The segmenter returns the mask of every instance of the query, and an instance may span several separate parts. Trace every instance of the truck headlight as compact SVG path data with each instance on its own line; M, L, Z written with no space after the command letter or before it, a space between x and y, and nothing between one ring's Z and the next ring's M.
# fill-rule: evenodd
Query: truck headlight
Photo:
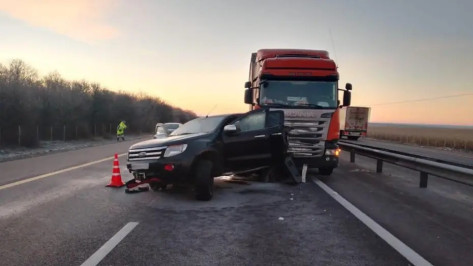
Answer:
M338 149L328 149L325 151L325 155L328 156L334 156L338 157L340 155L341 149L337 148Z
M179 144L181 145L176 145L168 146L164 154L164 157L169 157L177 155L185 151L187 147L187 144Z

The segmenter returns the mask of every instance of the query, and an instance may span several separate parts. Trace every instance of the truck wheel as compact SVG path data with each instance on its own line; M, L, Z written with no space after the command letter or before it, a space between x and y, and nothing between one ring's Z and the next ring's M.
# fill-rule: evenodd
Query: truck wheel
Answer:
M197 164L196 168L195 179L195 198L198 200L206 201L210 200L213 196L213 186L214 180L211 174L213 163L207 160L200 160Z
M359 138L359 136L348 136L348 139L351 140L358 140Z
M319 174L324 175L331 175L333 171L334 168L319 168Z

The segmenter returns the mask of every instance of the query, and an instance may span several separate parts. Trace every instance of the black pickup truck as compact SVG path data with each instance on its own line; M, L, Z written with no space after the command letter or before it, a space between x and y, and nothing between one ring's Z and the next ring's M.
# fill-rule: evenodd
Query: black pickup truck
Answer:
M270 111L266 109L260 109L243 114L236 114L213 116L197 118L188 122L177 129L167 138L144 141L133 145L129 148L127 168L139 182L147 182L154 191L169 184L185 182L194 184L196 200L210 200L213 195L213 180L224 173L251 170L282 163L286 147L286 141L284 131L284 113L280 111Z

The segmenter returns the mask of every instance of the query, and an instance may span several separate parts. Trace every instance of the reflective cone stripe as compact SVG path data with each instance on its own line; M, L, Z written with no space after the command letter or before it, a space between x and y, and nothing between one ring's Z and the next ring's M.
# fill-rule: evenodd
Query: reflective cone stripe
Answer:
M120 187L124 186L124 184L121 178L121 176L119 164L118 157L117 153L115 153L113 164L111 181L109 185L106 186L111 187Z

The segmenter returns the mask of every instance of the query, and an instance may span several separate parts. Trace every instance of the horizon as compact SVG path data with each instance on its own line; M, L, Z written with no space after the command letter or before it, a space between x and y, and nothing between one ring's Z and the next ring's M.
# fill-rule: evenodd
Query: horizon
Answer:
M158 98L171 105L205 115L215 104L214 114L247 112L248 106L243 102L244 84L247 80L251 53L263 48L326 49L337 65L340 75L339 87L343 88L346 82L353 83L352 106L371 106L370 122L465 126L473 126L473 93L470 71L473 67L473 54L469 52L473 44L473 34L468 26L473 23L469 10L473 9L473 2L464 0L451 3L441 1L391 2L370 0L362 2L338 1L317 3L313 1L263 1L255 3L248 0L223 2L212 0L175 2L170 0L129 2L108 0L71 2L52 0L42 3L31 0L10 1L0 0L0 28L6 37L0 44L0 64L5 65L18 58L39 71L40 77L56 71L66 80L84 80L97 83L114 92L141 93ZM260 15L260 10L267 10L265 17ZM252 31L256 27L264 30Z

